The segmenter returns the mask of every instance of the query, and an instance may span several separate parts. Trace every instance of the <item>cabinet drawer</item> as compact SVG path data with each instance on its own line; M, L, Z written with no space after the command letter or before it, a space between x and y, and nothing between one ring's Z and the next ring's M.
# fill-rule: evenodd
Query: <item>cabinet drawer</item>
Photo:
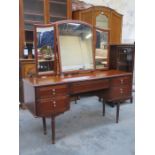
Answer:
M68 95L68 86L66 85L59 85L55 86L51 86L41 87L36 89L37 99L40 99L50 97L55 97L61 95Z
M132 91L131 86L127 85L123 85L125 86L117 87L112 87L108 92L106 96L107 99L108 97L108 100L123 99L127 97L130 97L132 92L131 93L131 89Z
M69 109L69 104L70 106L69 102L70 104L69 96L61 96L61 97L53 99L42 99L38 100L37 105L37 115L40 116L44 116L49 117L53 114L56 115L60 113L64 112Z
M71 87L72 93L79 93L91 91L101 90L102 89L109 88L109 80L94 80L92 81L88 81L73 83Z
M132 80L131 77L131 76L125 76L121 77L113 78L111 80L111 85L114 86L127 85L131 85Z

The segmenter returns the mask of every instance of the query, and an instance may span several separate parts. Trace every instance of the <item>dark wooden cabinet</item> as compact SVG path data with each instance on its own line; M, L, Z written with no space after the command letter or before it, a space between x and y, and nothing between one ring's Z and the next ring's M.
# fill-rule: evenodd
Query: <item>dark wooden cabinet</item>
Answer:
M31 58L33 45L33 37L34 33L33 32L34 28L33 25L36 24L46 24L60 20L71 19L72 15L71 4L71 0L58 0L60 1L52 0L20 0L19 3L20 7L19 5L20 21L19 20L20 35L20 46L19 53L21 59L22 57L23 59L24 55L23 51L25 46L29 47L28 48L29 53L29 57Z
M134 61L135 49L135 45L133 44L111 44L110 46L109 61L109 65L110 69L115 69L125 71L132 72L133 74L134 66Z

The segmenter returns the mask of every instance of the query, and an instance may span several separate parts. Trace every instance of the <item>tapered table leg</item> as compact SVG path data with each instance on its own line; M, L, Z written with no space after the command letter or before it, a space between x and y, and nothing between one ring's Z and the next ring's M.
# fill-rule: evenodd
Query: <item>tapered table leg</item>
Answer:
M51 117L51 123L52 135L52 144L55 144L55 117Z
M133 97L130 98L130 103L133 103Z
M117 103L116 110L116 123L118 123L119 119L119 115L120 103Z
M98 100L100 103L102 98L100 96L99 95Z
M103 106L103 116L105 116L105 102L104 101L102 102Z
M44 135L48 134L47 133L46 122L46 118L44 117L42 117L43 125L43 127Z

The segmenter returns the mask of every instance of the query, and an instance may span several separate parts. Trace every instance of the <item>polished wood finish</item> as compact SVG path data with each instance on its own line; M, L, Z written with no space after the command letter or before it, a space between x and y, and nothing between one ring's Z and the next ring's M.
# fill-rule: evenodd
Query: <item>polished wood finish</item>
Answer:
M50 22L50 21L49 18L50 20L49 11L49 4L48 0L44 0L44 23L46 24Z
M93 72L62 76L56 75L58 76L53 76L25 78L23 81L24 85L24 100L28 108L34 116L43 118L47 117L51 118L52 139L52 143L55 144L55 117L69 110L70 106L71 96L78 95L88 93L94 95L101 95L105 101L112 101L118 103L117 105L116 118L116 122L118 122L119 116L119 102L132 98L131 89L132 91L132 85L131 81L132 73L122 71L114 70L109 70L107 71L95 71ZM105 114L105 102L103 102L103 117ZM44 124L44 130L45 128L45 122Z
M57 96L53 98L50 98L42 100L38 100L37 103L37 115L39 116L46 117L50 117L51 115L55 115L63 113L65 111L69 110L69 98L66 94L66 96Z
M111 40L110 38L110 43L121 43L122 41L122 27L123 21L122 17L124 17L115 11L112 11L111 14L111 18L110 22L111 20L110 27L111 31L110 36Z
M74 94L79 93L92 91L96 90L97 87L99 91L100 90L104 89L109 88L109 80L107 79L103 80L92 80L90 84L90 81L86 81L76 82L72 84L71 89L72 93Z
M73 11L73 19L84 21L88 23L94 25L92 26L96 26L96 17L103 12L106 17L107 15L108 21L108 23L111 34L110 32L110 43L121 43L122 35L122 22L123 16L119 13L112 9L104 6L93 6L86 9Z
M63 95L64 95L69 92L69 89L67 85L57 85L55 86L50 86L40 87L36 89L36 93L38 97L38 99L50 98L53 97L53 98L60 95L60 96Z
M68 0L67 3L67 19L72 19L72 0Z
M23 57L23 52L25 39L24 26L24 22L23 7L23 0L19 0L19 56L20 58Z
M111 102L115 102L124 100L131 99L132 95L132 75L127 75L129 76L120 77L122 76L115 78L111 78L110 83L110 89L106 90L103 95L103 99L106 101Z

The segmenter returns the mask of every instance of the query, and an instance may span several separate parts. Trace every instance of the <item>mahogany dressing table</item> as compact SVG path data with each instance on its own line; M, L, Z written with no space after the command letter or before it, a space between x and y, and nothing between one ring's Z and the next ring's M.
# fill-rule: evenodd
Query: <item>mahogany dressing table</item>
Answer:
M55 117L69 110L70 110L70 101L73 96L79 96L82 94L88 93L92 95L96 95L103 98L103 117L105 114L105 102L113 102L117 103L116 110L116 121L118 124L119 116L119 110L120 102L127 100L132 98L132 73L123 71L113 70L109 70L109 30L105 30L94 27L86 23L77 21L72 21L64 21L58 22L48 25L36 25L34 34L36 63L36 68L38 75L34 77L28 78L23 79L24 93L24 102L32 114L37 117L41 117L43 121L44 134L46 134L46 118L51 118L52 142L54 145L55 141Z
M87 93L87 92L97 95L101 95L105 101L113 101L118 102L117 106L116 121L118 124L119 114L119 102L128 99L132 98L132 74L126 72L114 70L110 70L106 71L95 71L90 73L86 73L86 74L67 77L55 76L51 76L43 78L27 78L23 80L24 84L24 96L25 102L28 108L34 116L39 117L45 118L47 117L51 117L52 137L52 143L55 143L55 117L60 114L64 113L66 111L70 110L70 100L72 95L77 94ZM105 114L105 103L103 100L103 117ZM46 133L46 125L44 121L44 129Z

